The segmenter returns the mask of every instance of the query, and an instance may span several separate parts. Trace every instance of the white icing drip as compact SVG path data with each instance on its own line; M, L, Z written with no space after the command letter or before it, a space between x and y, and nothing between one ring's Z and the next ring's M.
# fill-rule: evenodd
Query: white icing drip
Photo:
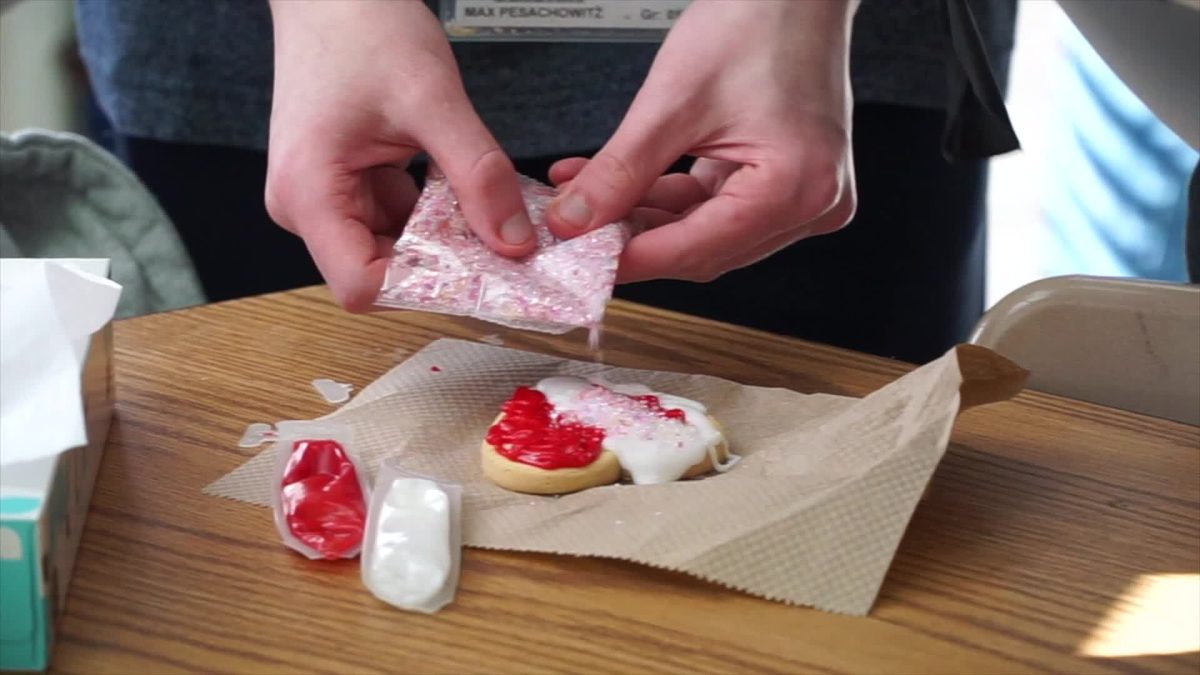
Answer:
M717 446L713 445L709 450L709 456L714 470L719 473L723 473L733 468L741 460L741 456L730 453L727 453L727 460L723 463L721 462L717 452Z
M728 470L733 463L720 464L716 455L723 436L709 417L706 407L696 401L676 396L657 393L641 385L613 385L601 386L580 378L570 377L551 377L543 380L536 385L556 410L587 425L605 429L604 447L615 454L623 469L629 472L635 484L653 484L671 482L680 479L689 468L702 461L707 453L718 471ZM682 422L660 416L629 396L657 395L663 408L682 410L685 418Z

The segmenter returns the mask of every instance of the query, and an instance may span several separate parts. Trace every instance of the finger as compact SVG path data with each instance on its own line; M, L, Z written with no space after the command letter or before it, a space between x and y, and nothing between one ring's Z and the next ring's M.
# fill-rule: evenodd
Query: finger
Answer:
M677 213L683 213L697 204L710 198L714 193L709 191L695 178L690 175L681 173L663 175L653 184L639 203L640 207L647 207Z
M766 172L746 169L733 173L725 184L723 192L679 220L640 234L632 239L624 250L618 273L618 282L625 283L661 278L708 281L731 269L753 263L784 246L805 236L833 231L846 223L853 213L853 199L848 193L830 202L821 194L785 199L774 198L770 186L781 184Z
M530 253L536 245L533 227L523 200L518 176L512 163L474 111L464 93L458 92L442 99L447 101L425 119L417 137L445 175L471 228L490 248L504 255L518 257Z
M305 214L304 219L297 224L297 232L303 239L315 263L339 304L349 311L360 312L370 310L382 285L394 237L376 234L360 219L353 214L352 196L343 192L313 190L311 195L296 204L296 212Z
M633 209L628 219L633 226L635 232L640 232L662 226L676 221L682 218L682 215L678 213L659 209L640 207Z
M377 234L398 237L407 222L413 207L420 193L413 178L404 168L395 166L378 166L367 171L370 199L376 206L366 224L369 229Z
M366 221L371 212L382 209L372 197L366 174L360 171L338 171L332 168L338 164L320 153L310 152L297 155L293 161L274 163L269 174L265 198L268 212L277 223L303 240L318 269L328 284L337 302L347 310L358 312L370 310L382 284L393 238L376 234L369 229Z
M711 281L711 269L735 252L757 244L766 236L746 231L756 220L761 223L765 215L727 195L721 195L706 202L687 217L641 233L630 240L623 252L618 270L618 283L627 283L656 279L676 279L696 281Z
M690 174L707 190L710 195L719 193L723 187L725 182L740 166L735 162L706 158L698 158L690 170Z
M569 157L556 162L549 168L549 178L554 185L559 186L574 179L587 163L589 160L584 157Z
M691 145L688 130L681 128L665 115L646 110L647 104L640 106L636 100L619 128L604 148L585 165L547 211L547 224L558 237L571 237L621 219L635 207L651 186Z
M799 241L811 237L831 233L846 225L853 216L854 207L852 202L843 201L818 218L769 238L764 242L741 254L730 257L721 264L725 272L754 264Z
M806 219L791 213L789 200L779 198L769 189L775 182L769 172L759 167L746 167L731 176L721 193L702 203L684 218L634 237L625 248L618 272L618 280L623 283L661 278L707 281L719 274L721 263L731 257L752 249L790 225Z
M804 223L786 229L749 249L735 254L713 263L713 274L722 274L754 264L763 260L792 244L816 234L817 230L809 223Z
M637 207L645 207L678 213L683 213L694 208L701 202L711 197L712 193L706 190L700 181L687 174L677 173L663 176L656 180L639 203ZM562 190L569 190L574 178L565 178L557 185ZM577 167L568 165L559 176L566 175L569 170Z
M373 309L377 295L383 284L390 255L395 238L384 235L375 235L362 224L354 221L329 221L325 226L311 229L303 239L309 252L339 305L350 312L361 313Z

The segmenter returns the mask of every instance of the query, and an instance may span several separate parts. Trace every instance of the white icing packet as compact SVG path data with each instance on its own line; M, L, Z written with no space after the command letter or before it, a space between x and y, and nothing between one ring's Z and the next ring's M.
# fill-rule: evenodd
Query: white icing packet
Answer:
M462 488L459 484L440 481L402 471L391 462L385 462L379 472L370 506L361 563L362 581L369 591L383 602L404 610L433 614L454 600L457 589L461 562L462 536Z

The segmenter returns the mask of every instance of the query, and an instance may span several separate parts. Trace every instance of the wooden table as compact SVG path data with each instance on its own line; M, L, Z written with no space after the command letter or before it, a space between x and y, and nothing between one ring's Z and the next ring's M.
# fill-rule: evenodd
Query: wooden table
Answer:
M759 600L671 573L616 562L467 550L456 603L435 616L406 614L379 603L360 586L358 565L309 563L280 546L268 510L203 495L200 489L251 456L235 444L247 422L319 416L331 410L309 387L311 378L330 377L363 386L436 337L500 333L507 345L578 357L585 355L583 339L514 334L472 322L407 313L354 317L337 310L321 288L121 321L115 331L117 409L52 667L60 672L600 672L1169 672L1198 672L1200 635L1174 642L1175 655L1140 654L1178 628L1195 604L1200 570L1200 429L1045 395L1024 393L1015 401L968 411L961 417L950 449L912 522L870 618L843 617ZM902 364L718 324L617 303L606 336L606 360L624 366L701 371L750 383L862 396L907 370ZM1096 639L1115 618L1141 623L1153 639L1123 645ZM1146 586L1169 592L1142 601L1128 594Z

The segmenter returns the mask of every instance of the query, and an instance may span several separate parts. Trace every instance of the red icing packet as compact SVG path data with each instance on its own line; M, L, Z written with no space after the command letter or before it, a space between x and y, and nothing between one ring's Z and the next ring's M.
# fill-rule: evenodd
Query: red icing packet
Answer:
M522 193L538 239L538 250L522 259L511 259L492 252L470 229L445 176L433 168L401 237L396 241L383 286L375 302L380 307L426 311L476 318L514 328L559 334L578 328L593 328L599 325L612 294L620 254L633 229L625 222L614 223L569 240L556 239L545 224L545 210L556 195L556 190L528 177L520 176Z
M365 470L353 455L351 430L344 425L330 422L287 421L278 423L277 457L272 480L272 501L275 523L284 544L311 559L353 559L361 552L369 500L369 483Z

